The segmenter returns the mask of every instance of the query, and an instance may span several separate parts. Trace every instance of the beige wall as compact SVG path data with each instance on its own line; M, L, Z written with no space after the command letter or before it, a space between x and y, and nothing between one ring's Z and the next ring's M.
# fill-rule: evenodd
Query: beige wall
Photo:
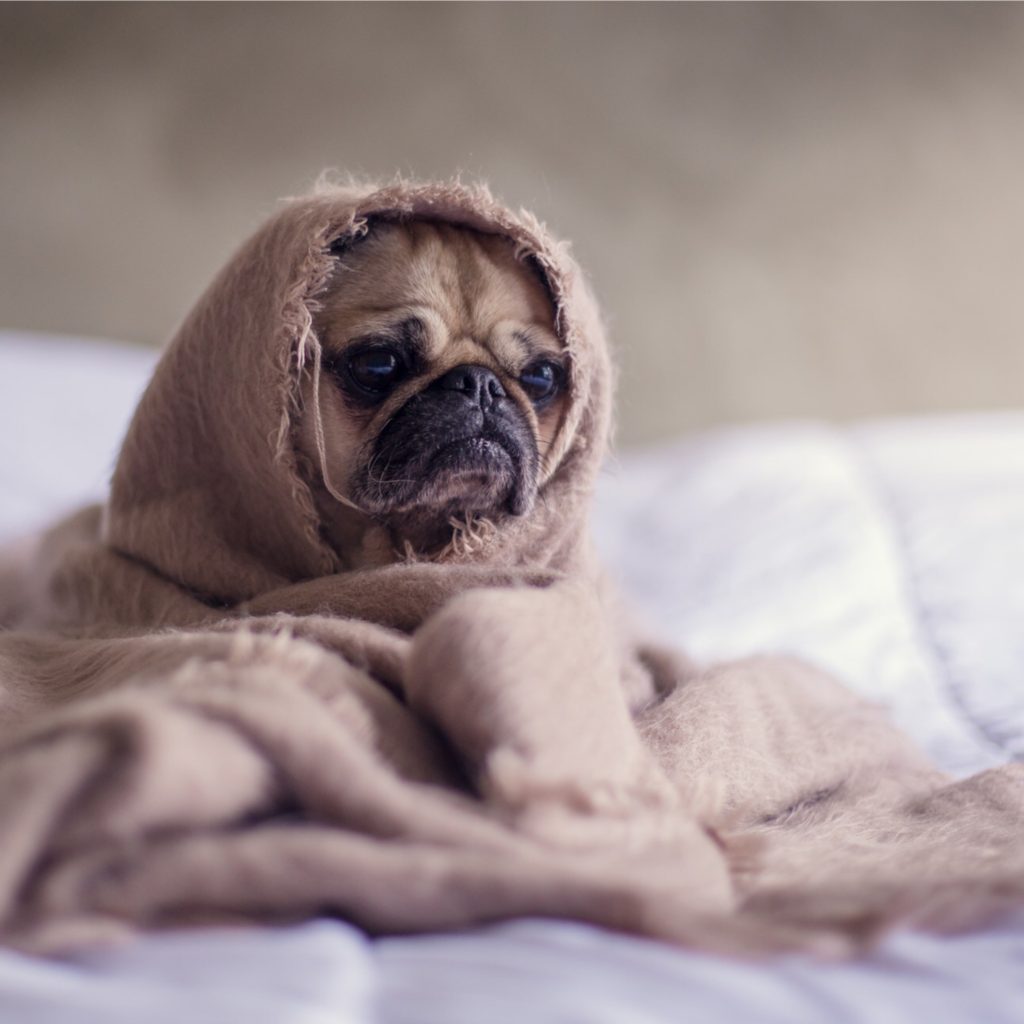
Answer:
M5 5L0 10L0 324L160 342L235 243L284 195L303 189L325 165L371 174L482 175L510 201L531 205L575 244L610 313L623 367L623 435L637 441L708 423L763 417L860 414L1020 404L1024 379L1024 7L1016 5L305 5Z

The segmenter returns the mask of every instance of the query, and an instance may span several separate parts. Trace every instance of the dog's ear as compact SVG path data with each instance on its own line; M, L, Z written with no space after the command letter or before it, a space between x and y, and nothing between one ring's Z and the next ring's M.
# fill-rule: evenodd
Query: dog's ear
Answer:
M384 218L374 217L367 217L358 227L339 236L329 243L328 251L332 256L339 257L348 251L370 235L376 226Z
M331 255L337 257L342 255L353 244L353 237L350 233L337 238L329 244L328 251Z

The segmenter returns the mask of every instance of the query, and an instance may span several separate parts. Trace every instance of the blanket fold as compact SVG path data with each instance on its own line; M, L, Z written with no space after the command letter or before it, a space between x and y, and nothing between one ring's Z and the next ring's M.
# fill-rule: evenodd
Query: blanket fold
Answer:
M0 608L13 610L0 641L0 942L48 954L122 938L137 928L341 915L376 933L455 928L522 915L564 916L700 948L742 953L797 949L844 955L899 921L936 928L968 926L1024 897L1024 773L1014 765L955 783L936 769L880 713L807 664L765 657L705 670L635 635L593 557L586 511L611 426L612 371L599 313L578 266L532 215L505 209L483 187L405 184L330 187L286 203L227 264L166 349L126 436L107 503L60 522L4 567ZM302 386L319 380L321 351L313 320L343 246L378 221L419 218L504 237L544 279L568 361L569 400L553 443L545 450L537 505L429 561L410 556L382 568L348 571L323 532L295 441L301 417L319 415Z

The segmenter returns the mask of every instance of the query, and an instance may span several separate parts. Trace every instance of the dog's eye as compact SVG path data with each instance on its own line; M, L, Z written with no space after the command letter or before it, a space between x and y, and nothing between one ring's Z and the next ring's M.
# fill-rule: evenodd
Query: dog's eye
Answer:
M564 374L563 368L556 362L549 360L540 360L529 365L521 374L519 380L521 385L534 404L539 406L548 403L558 392L562 386Z
M357 387L370 394L380 395L394 387L405 374L405 366L399 354L392 349L384 347L374 347L358 351L349 356L346 362L347 375Z

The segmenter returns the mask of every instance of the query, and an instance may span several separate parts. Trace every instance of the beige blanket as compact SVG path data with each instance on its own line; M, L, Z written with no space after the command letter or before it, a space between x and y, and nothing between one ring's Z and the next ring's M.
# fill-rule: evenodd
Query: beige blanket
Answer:
M930 765L879 713L806 664L762 658L700 671L681 657L637 640L593 560L587 532L587 506L609 433L611 370L599 317L577 265L531 216L501 208L483 188L398 185L385 188L332 188L288 203L230 260L166 350L125 439L106 507L85 510L27 546L7 553L0 574L0 605L9 619L0 648L0 940L20 948L52 953L122 937L141 927L338 914L374 932L436 931L526 914L568 917L688 945L733 952L803 949L842 955L897 921L943 929L973 924L1024 896L1024 773L1014 765L955 784ZM303 380L319 373L320 349L312 318L332 270L332 245L362 232L371 217L436 219L506 236L541 269L557 309L557 330L571 357L570 405L543 467L540 498L531 514L452 545L443 558L346 573L323 535L295 446Z

